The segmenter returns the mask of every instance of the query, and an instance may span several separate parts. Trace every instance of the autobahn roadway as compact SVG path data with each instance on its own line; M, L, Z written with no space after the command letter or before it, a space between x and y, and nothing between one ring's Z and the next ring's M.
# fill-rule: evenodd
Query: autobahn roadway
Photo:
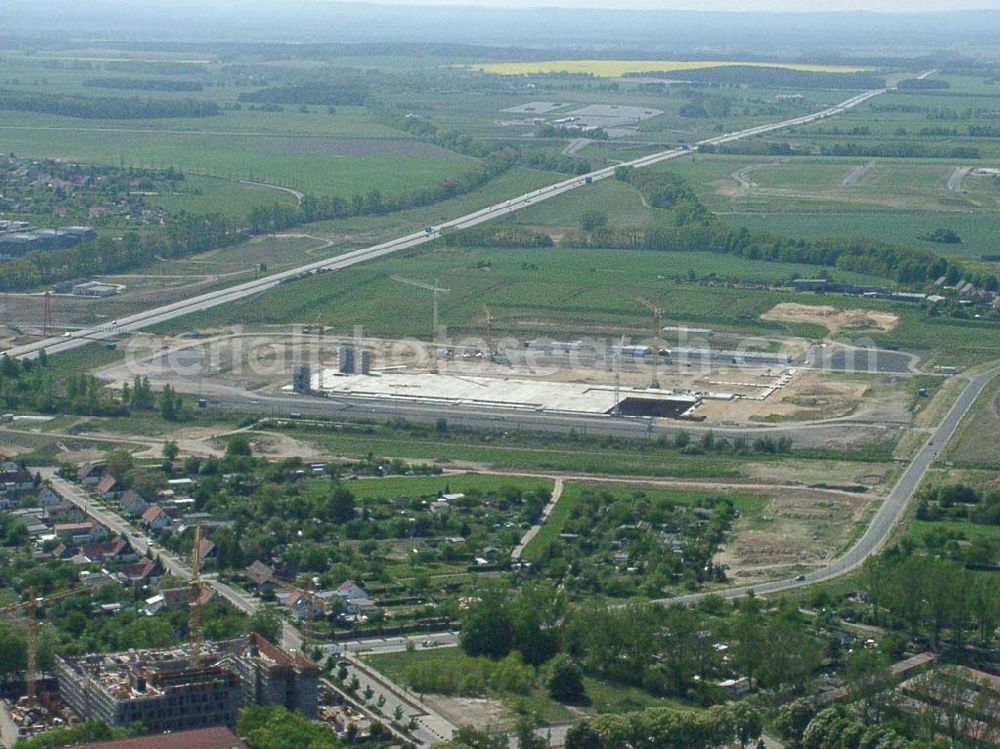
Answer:
M754 127L709 138L697 143L691 148L673 148L645 156L623 164L599 169L584 175L576 176L468 214L464 216L367 248L355 250L223 289L217 290L123 317L112 323L70 332L60 337L52 337L5 351L9 356L34 358L44 348L49 355L74 349L95 341L112 339L118 335L158 325L192 313L202 311L272 289L280 284L320 272L340 270L436 240L445 231L466 229L553 198L592 183L613 177L618 166L642 168L694 153L700 145L719 145L836 116L892 89L884 88L865 92L821 111L779 122Z

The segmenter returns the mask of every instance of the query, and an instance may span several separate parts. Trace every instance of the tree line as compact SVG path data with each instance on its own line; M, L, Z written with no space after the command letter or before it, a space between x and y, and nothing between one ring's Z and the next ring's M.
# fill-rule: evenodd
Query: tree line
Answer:
M201 82L177 79L157 78L136 78L108 77L85 79L82 85L88 87L123 90L137 90L175 92L196 92L204 90Z
M863 575L865 591L872 608L874 623L903 629L913 636L926 636L934 649L940 649L946 638L957 649L971 643L988 650L994 646L996 629L1000 621L1000 579L994 576L974 573L955 561L935 558L916 553L904 544L868 561L864 566Z
M917 510L917 518L923 520L968 520L975 524L990 525L1000 525L1000 489L980 489L960 483L937 486L923 491L918 499Z
M324 82L270 87L242 93L238 96L238 101L246 103L289 104L308 104L332 106L361 106L365 104L369 93L368 88L360 82L350 81L348 82Z
M178 100L110 97L86 97L68 94L46 94L5 89L0 91L0 111L15 111L44 113L86 119L146 119L188 117L200 118L221 114L221 108L214 102L190 99Z

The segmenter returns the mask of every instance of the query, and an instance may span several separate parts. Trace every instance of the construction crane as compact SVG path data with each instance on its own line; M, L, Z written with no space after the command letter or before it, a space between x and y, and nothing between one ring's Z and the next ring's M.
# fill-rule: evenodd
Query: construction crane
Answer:
M443 293L447 293L451 290L440 287L437 279L431 284L394 275L390 278L395 281L419 288L431 291L433 302L433 327L431 339L432 349L432 373L438 374L438 355L436 342L438 335L438 296Z
M488 358L493 362L496 358L496 353L494 347L492 326L494 319L492 312L488 306L484 304L483 306L485 326L485 332Z
M200 667L202 660L202 626L201 598L204 583L201 578L201 524L196 524L194 535L194 544L192 552L192 573L189 583L193 597L189 620L189 636L191 656L190 660L192 669L196 669Z
M659 333L662 328L663 311L661 306L650 301L640 297L635 300L641 304L652 312L654 320L651 344L652 354L652 375L651 382L649 387L653 389L660 389L660 385L658 381L657 374L659 359L659 350L658 343Z
M614 367L615 371L614 392L614 405L612 411L614 417L622 417L621 404L621 381L622 353L625 343L625 336L623 332L614 354Z
M25 673L26 699L29 707L34 707L36 703L37 687L37 628L38 624L37 613L39 604L58 600L89 590L83 586L78 586L71 589L54 594L42 599L36 597L34 588L29 589L26 600L0 609L0 615L7 615L13 613L24 613L26 630Z

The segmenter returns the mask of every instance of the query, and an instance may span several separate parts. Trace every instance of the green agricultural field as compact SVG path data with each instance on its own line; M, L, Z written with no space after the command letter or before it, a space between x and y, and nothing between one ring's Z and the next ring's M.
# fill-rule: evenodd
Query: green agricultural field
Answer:
M773 232L780 235L808 238L831 237L847 237L872 238L915 247L960 260L972 269L997 273L998 263L980 261L981 256L997 254L993 214L958 212L768 212L747 211L722 213L721 218L733 226ZM940 228L954 229L963 241L959 244L942 244L920 239Z
M286 122L284 113L234 112L193 120L155 120L123 123L0 111L0 140L5 151L28 157L69 159L90 163L164 167L173 166L185 172L207 174L237 180L248 179L291 187L307 192L348 196L376 189L390 196L434 184L468 169L475 161L400 133L387 137L387 128L375 122L360 120L357 110L339 114L295 115ZM316 129L305 133L295 130L309 116Z
M274 203L296 203L296 197L291 193L271 187L244 183L221 178L193 174L186 177L176 192L160 195L144 196L145 205L158 206L172 213L220 213L237 217L246 217L254 207Z
M1000 210L1000 189L992 179L971 175L963 179L959 189L949 189L949 179L956 169L966 164L960 161L871 158L740 156L698 154L692 158L673 162L666 167L686 178L707 206L718 214L768 213L777 214L822 213L922 212L993 215Z
M266 324L322 320L336 329L346 330L358 323L377 335L423 335L429 324L427 295L393 281L391 275L428 279L436 278L452 291L441 305L441 322L454 330L480 329L483 303L492 306L502 329L530 329L539 322L565 330L594 326L613 329L623 324L645 328L647 313L634 301L638 295L665 303L669 320L695 322L777 334L821 335L816 327L757 320L758 316L788 297L788 293L728 288L726 280L773 283L815 273L810 266L758 262L704 253L677 253L561 248L541 249L446 249L424 250L381 260L377 266L359 265L333 275L296 281L296 294L289 294L287 285L248 300L184 319L183 327L213 326L231 321ZM876 278L838 271L826 275L860 283L879 283Z

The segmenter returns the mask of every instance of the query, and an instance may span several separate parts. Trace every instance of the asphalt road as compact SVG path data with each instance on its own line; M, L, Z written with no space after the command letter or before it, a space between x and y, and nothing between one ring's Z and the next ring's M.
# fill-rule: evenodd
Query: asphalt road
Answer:
M61 337L53 337L30 344L9 349L5 352L12 357L35 357L42 348L50 354L71 350L95 341L111 339L120 334L146 328L272 289L279 284L320 272L335 271L436 240L442 232L469 228L571 191L614 176L616 165L571 178L482 209L425 230L418 231L378 245L348 252L227 288L210 292L124 317L109 324L71 332ZM641 168L694 153L699 145L719 145L835 116L891 89L879 89L863 93L822 111L787 120L713 137L696 143L691 149L679 148L669 149L626 162L622 166Z
M289 418L293 414L309 417L359 422L402 418L412 422L432 424L444 416L450 425L490 431L512 432L525 431L565 434L574 429L578 435L597 435L636 439L653 439L682 430L694 434L710 431L717 437L754 439L763 436L791 438L797 447L825 447L831 440L876 441L891 439L901 427L897 425L846 421L750 426L703 425L696 422L662 422L639 417L613 418L603 415L589 415L495 408L464 404L451 410L443 410L439 404L405 402L389 399L338 396L334 398L289 395L271 396L249 393L228 392L205 395L209 406L225 411Z

